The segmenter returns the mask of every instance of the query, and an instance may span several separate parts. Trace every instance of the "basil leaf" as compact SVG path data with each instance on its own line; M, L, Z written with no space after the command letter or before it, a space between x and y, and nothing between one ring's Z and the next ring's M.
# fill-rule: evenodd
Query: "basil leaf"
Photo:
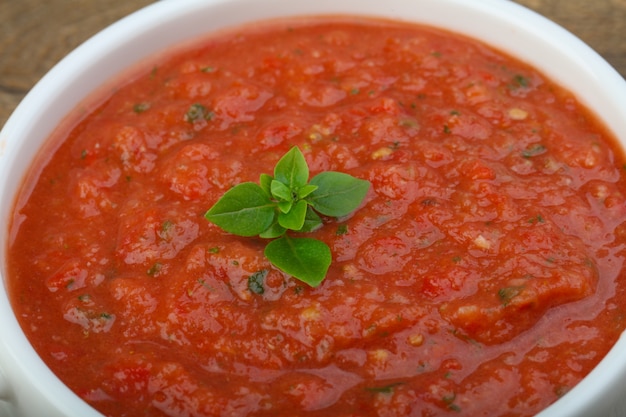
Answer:
M261 174L260 176L259 183L262 189L266 192L268 196L271 196L271 183L273 179L273 177L267 174Z
M277 180L272 180L270 185L271 193L273 197L283 201L290 202L294 201L293 195L291 190L288 186Z
M324 215L335 217L339 217L347 215L354 211L361 203L365 197L370 186L369 181L356 178L348 174L337 172L327 171L319 174L311 179L310 184L318 186L318 189L312 192L307 199L311 205L312 204L316 211Z
M278 223L284 228L293 230L298 231L303 227L305 221L308 204L304 200L300 200L287 212L283 212L279 213L278 218Z
M293 201L281 201L277 203L277 205L279 209L282 213L287 213L291 210L294 203Z
M314 287L318 286L325 277L332 259L330 248L324 242L309 238L291 238L286 234L287 230L302 232L310 232L317 229L323 225L322 215L337 217L348 215L361 204L367 193L370 186L370 182L339 172L324 172L317 175L308 184L309 170L303 154L297 147L293 147L279 160L274 169L274 176L261 173L258 185L250 182L240 184L228 191L205 214L206 219L212 222L226 231L241 236L251 236L258 235L263 238L275 239L266 246L265 255L272 264L286 273ZM249 290L262 295L264 274L255 274L249 278Z
M310 205L307 205L307 209L304 223L302 227L299 231L302 232L311 232L318 229L323 225L322 221L320 217L313 209Z
M306 185L309 177L309 169L305 159L298 147L293 147L278 161L274 169L274 176L275 180L279 181L293 190Z
M307 238L292 238L287 235L272 241L265 247L265 256L269 259L271 263L284 272L308 284L313 287L317 287L325 277L332 259L330 249L324 242L315 239Z
M318 188L317 186L308 184L301 187L297 190L297 197L301 199L305 198L306 197Z
M228 232L241 236L252 236L260 234L264 231L272 224L275 214L275 205L260 186L251 182L246 182L238 185L226 192L205 214L205 218Z
M278 223L278 219L277 216L275 220L266 230L259 234L260 237L263 238L271 239L279 237L285 233L286 231L287 230Z

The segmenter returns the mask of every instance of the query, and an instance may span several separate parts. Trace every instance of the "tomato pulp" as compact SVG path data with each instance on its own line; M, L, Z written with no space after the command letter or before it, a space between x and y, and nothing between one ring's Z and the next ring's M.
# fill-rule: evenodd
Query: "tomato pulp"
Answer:
M9 284L14 308L31 343L54 372L81 397L108 416L436 416L461 411L467 415L532 416L565 394L599 362L625 328L626 278L623 268L626 238L624 156L611 135L572 95L531 67L480 42L433 28L368 19L319 19L278 22L218 34L139 68L53 135L54 153L44 167L34 167L15 210L9 254ZM234 184L258 180L293 145L301 148L313 175L328 170L345 172L373 183L362 207L345 219L324 218L324 226L310 235L329 244L334 260L324 282L314 289L274 269L262 254L266 240L231 236L205 220L202 215ZM248 287L250 276L262 277L259 290Z

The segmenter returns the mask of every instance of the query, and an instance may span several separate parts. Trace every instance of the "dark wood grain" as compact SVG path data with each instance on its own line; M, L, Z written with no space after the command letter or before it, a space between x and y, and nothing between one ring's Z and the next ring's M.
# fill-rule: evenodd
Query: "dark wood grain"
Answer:
M124 16L152 2L152 0L0 0L0 126L4 124L9 115L28 91L50 68L73 49L103 28Z
M70 51L89 37L116 20L152 2L152 0L0 0L0 126L4 124L9 115L32 86L57 62ZM515 0L519 3L536 11L561 25L585 41L626 77L626 0Z

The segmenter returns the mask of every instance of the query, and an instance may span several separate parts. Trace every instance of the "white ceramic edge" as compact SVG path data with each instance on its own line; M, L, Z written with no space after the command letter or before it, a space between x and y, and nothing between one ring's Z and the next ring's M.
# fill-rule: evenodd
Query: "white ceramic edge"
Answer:
M23 176L30 162L17 163L13 160L33 161L39 146L64 117L91 92L134 63L180 41L195 37L213 29L259 19L304 14L327 14L354 13L383 15L390 18L420 21L437 26L442 25L469 36L481 38L495 31L502 34L488 43L533 65L565 87L578 92L579 99L589 107L597 109L608 105L599 116L626 147L626 118L621 113L626 107L626 83L601 57L569 32L533 12L507 0L386 0L382 8L380 0L318 0L314 2L296 2L288 0L218 0L201 2L192 0L168 0L158 2L119 21L87 41L55 66L31 91L13 113L0 133L0 199L15 195L18 185L4 179ZM27 404L35 389L44 396L46 401L58 409L54 415L49 408L46 416L72 416L91 417L100 415L60 383L39 358L24 336L12 311L3 285L0 289L0 327L4 334L18 335L10 342L0 338L0 371L11 383L11 393L5 394L18 409L35 410ZM626 340L623 336L593 372L563 398L542 412L541 417L568 416L609 415L616 412L612 407L625 395L622 378L626 373L626 362L620 356L626 349ZM8 224L9 207L4 203L0 208L0 224ZM0 241L0 266L4 264L7 241ZM220 12L205 13L201 11L209 5L229 14L226 20ZM589 408L589 398L603 398L593 403L594 407L606 403L605 409ZM555 62L571 62L570 70L563 72ZM39 121L36 127L22 123L33 116ZM60 102L42 100L57 94L64 99ZM596 81L582 86L576 82L582 78ZM29 138L29 146L23 146L15 138ZM37 376L29 380L17 379L25 374ZM7 154L21 156L8 161ZM186 25L175 23L185 17ZM459 11L451 13L451 4Z

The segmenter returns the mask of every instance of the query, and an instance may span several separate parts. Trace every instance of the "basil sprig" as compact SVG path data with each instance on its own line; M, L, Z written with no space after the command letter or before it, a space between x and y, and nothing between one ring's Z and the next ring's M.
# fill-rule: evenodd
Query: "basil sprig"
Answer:
M264 254L273 265L288 274L314 287L318 286L325 277L332 259L331 252L327 244L316 239L304 237L293 237L286 231L305 232L314 231L323 225L320 215L335 217L345 216L356 210L363 200L370 186L369 182L341 172L327 171L314 176L309 183L309 168L303 155L298 147L292 147L276 164L273 175L261 174L259 183L247 182L236 185L224 194L205 214L205 218L229 233L241 236L259 236L263 238L273 239L265 248Z

